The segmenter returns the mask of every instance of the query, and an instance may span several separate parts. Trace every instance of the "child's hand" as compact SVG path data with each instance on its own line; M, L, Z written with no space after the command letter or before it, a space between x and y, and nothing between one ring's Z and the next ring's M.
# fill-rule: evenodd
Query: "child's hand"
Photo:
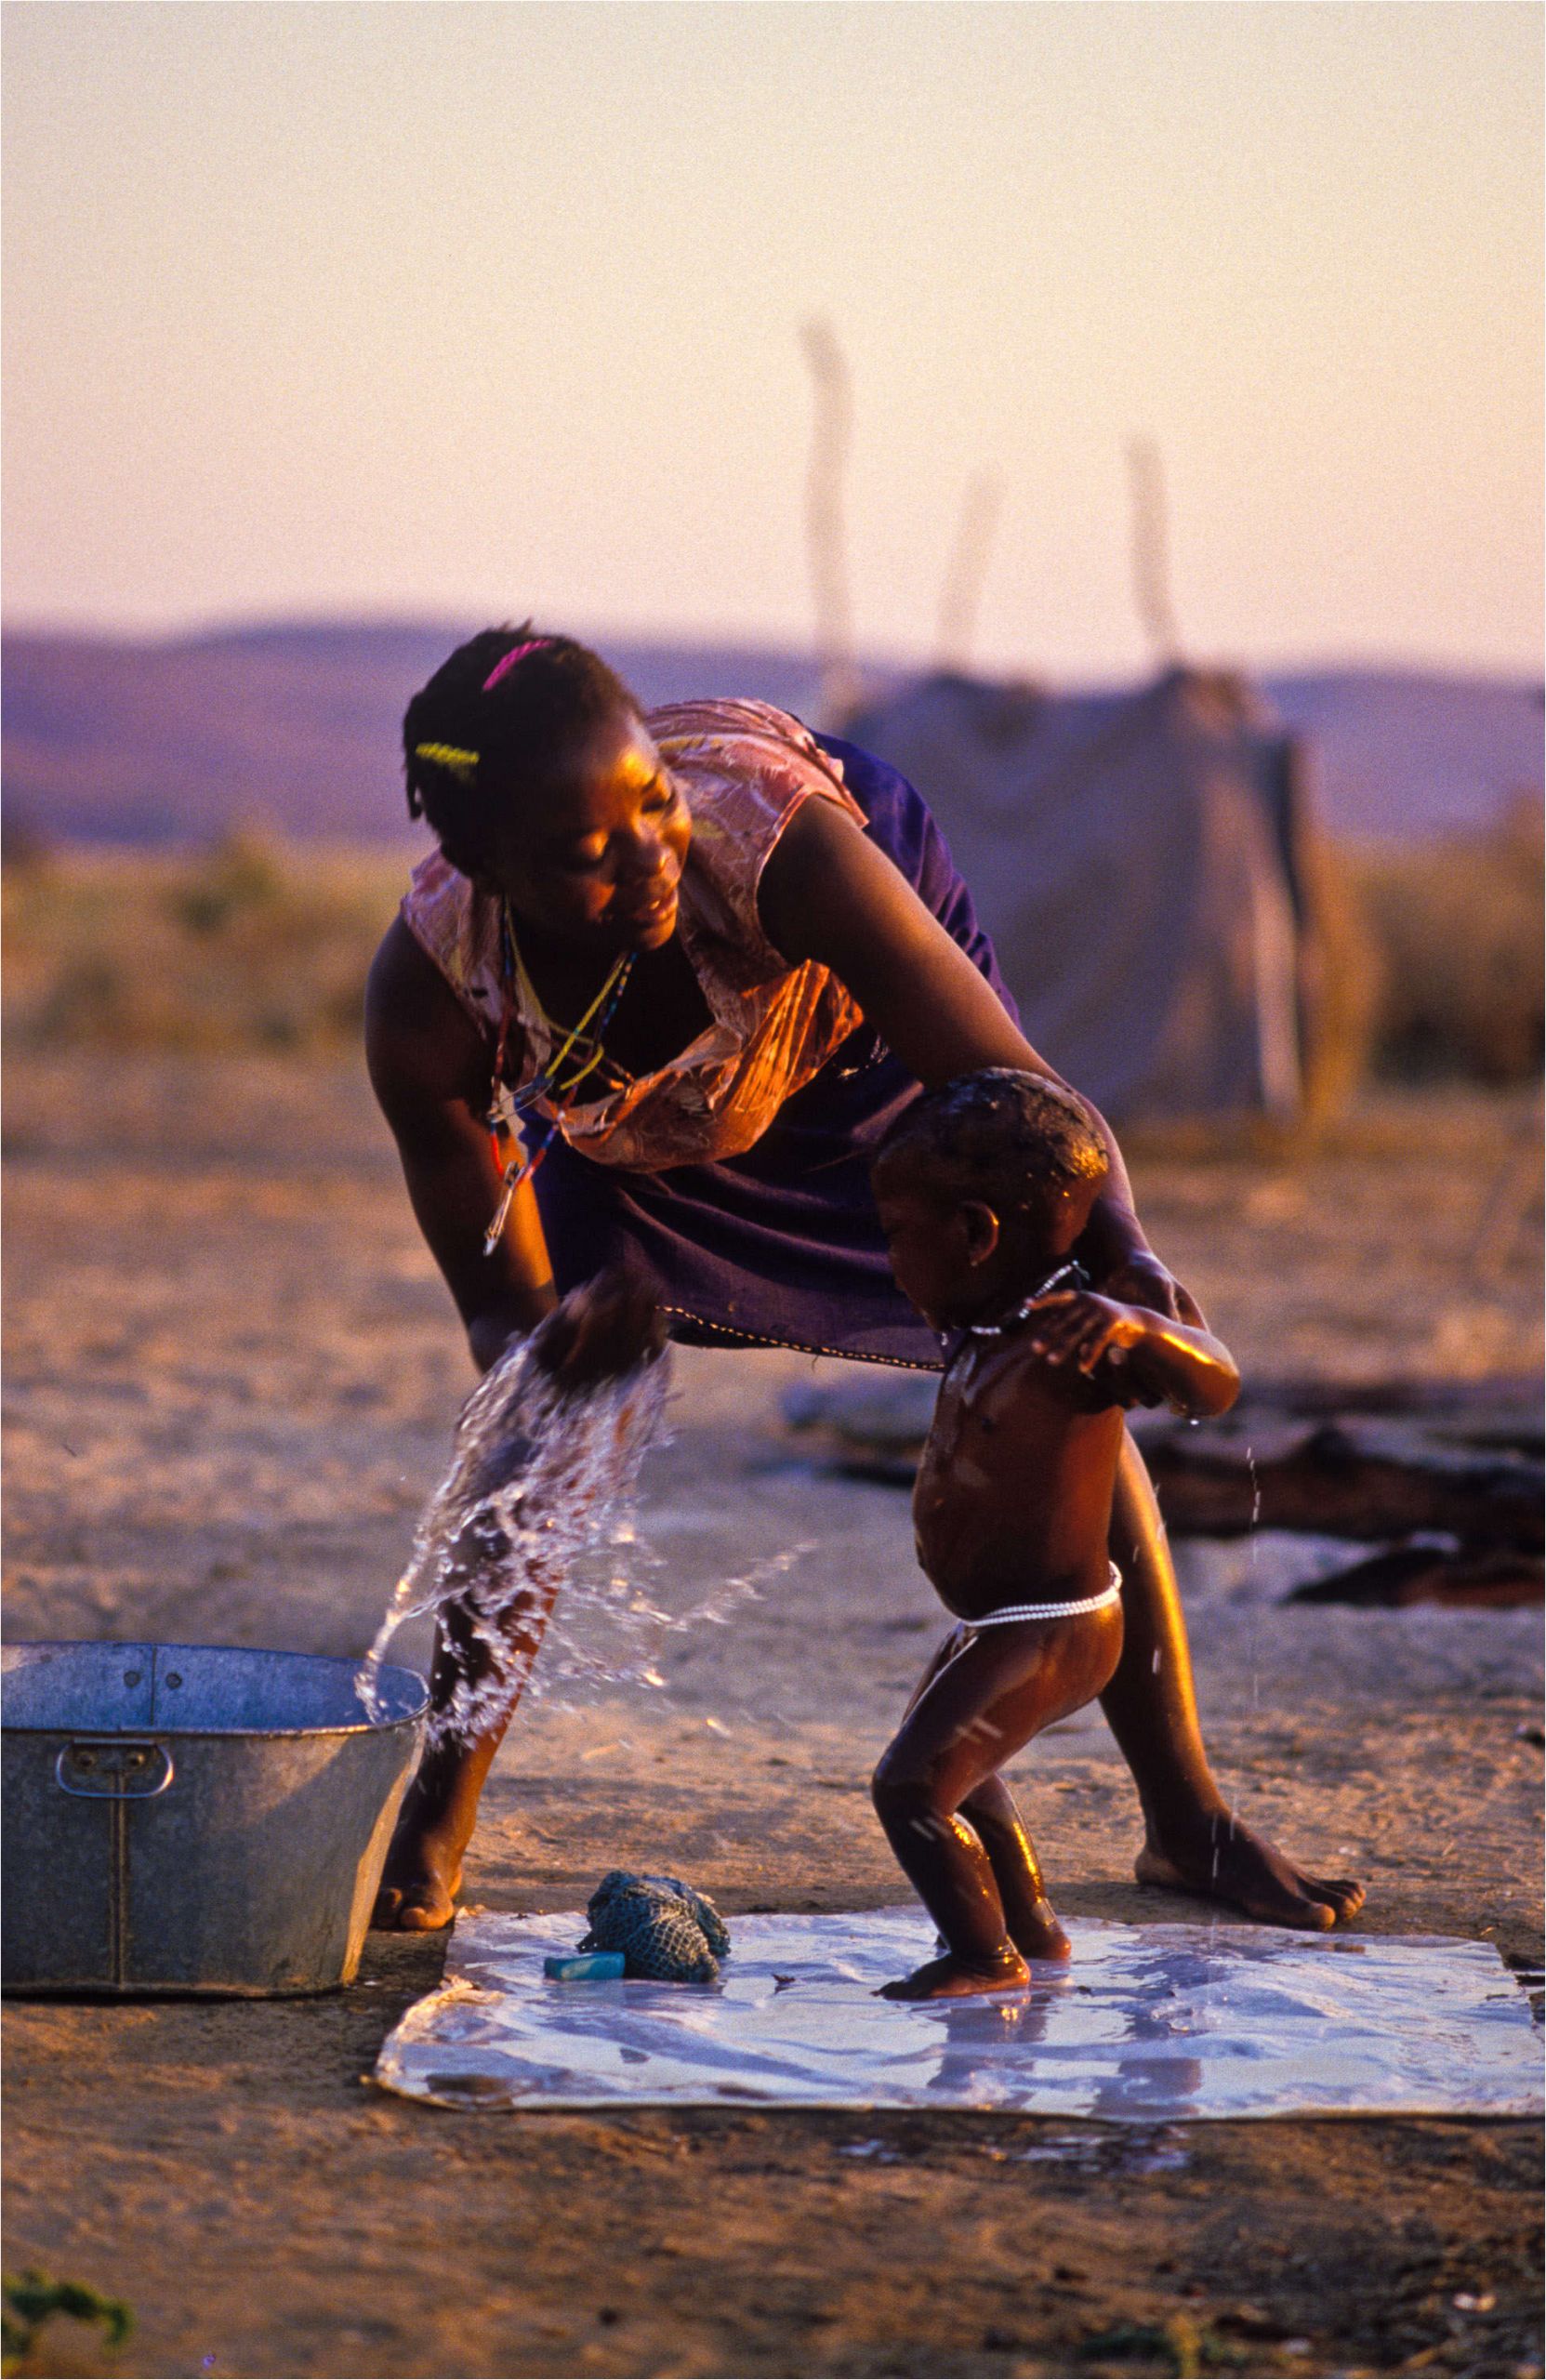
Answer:
M564 1393L579 1393L657 1359L667 1345L667 1329L650 1289L615 1268L572 1290L542 1323L530 1342L531 1356Z
M1050 1364L1062 1364L1090 1376L1103 1357L1115 1365L1125 1363L1129 1351L1145 1339L1147 1328L1143 1316L1095 1292L1062 1291L1037 1302L1029 1310L1032 1328L1029 1349ZM1132 1401L1144 1401L1135 1388Z

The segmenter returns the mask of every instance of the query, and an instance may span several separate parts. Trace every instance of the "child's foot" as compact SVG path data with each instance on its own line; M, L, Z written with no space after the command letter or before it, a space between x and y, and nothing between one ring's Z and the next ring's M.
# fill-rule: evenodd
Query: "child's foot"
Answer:
M443 1819L437 1828L424 1814L408 1807L400 1819L390 1845L370 1923L375 1929L431 1932L450 1924L455 1912L455 1897L461 1885L464 1844L447 1835Z
M1162 1843L1154 1831L1135 1861L1135 1875L1141 1884L1192 1893L1236 1906L1257 1921L1302 1930L1325 1931L1354 1915L1364 1903L1366 1890L1355 1879L1313 1877L1227 1814L1203 1821L1199 1835L1169 1835Z
M1070 1958L1072 1946L1049 1901L1040 1897L1030 1910L1015 1918L1011 1929L1014 1945L1025 1959L1064 1960Z
M950 1954L925 1964L910 1975L881 1987L876 1995L900 2001L917 2001L1000 1993L1022 1989L1031 1981L1029 1971L1020 1954L1011 1945L1009 1957L989 1971L971 1967Z

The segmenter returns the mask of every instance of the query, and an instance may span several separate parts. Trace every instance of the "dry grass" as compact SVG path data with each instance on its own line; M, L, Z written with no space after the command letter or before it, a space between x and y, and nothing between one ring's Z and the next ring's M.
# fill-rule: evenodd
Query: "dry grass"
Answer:
M402 856L316 846L294 847L244 833L228 838L206 853L172 855L73 850L39 853L5 870L4 902L6 1029L25 1046L99 1045L125 1048L322 1050L359 1038L364 979L373 952L403 889L407 871Z
M1537 1078L1542 1063L1542 827L1539 801L1524 796L1496 829L1428 844L1376 846L1348 853L1347 864L1377 964L1372 1053L1378 1072L1407 1078L1462 1077L1500 1086Z
M324 1051L358 1038L364 972L407 879L403 855L235 835L205 853L173 855L73 850L18 854L6 869L4 903L6 1029L24 1046ZM1434 844L1371 848L1328 853L1328 892L1335 892L1336 959L1327 970L1349 1015L1330 1019L1334 1064L1324 1065L1316 1107L1338 1108L1365 1068L1399 1078L1454 1077L1507 1085L1534 1078L1541 1063L1541 832L1535 805L1523 806L1494 833Z

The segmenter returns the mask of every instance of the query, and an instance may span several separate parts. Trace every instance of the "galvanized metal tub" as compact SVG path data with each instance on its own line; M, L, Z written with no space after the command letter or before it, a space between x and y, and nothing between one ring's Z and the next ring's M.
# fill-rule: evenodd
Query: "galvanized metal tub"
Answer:
M422 1678L398 1667L378 1672L382 1718L370 1721L355 1692L355 1662L284 1652L185 1645L52 1642L7 1646L0 1718L5 1889L0 1923L0 1983L10 1992L296 1994L333 1990L353 1979L397 1810L416 1757L428 1696Z

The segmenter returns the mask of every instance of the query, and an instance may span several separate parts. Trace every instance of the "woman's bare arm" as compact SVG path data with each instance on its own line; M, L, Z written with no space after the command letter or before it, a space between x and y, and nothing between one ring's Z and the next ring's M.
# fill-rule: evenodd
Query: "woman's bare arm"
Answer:
M549 1260L531 1185L519 1191L494 1254L483 1256L483 1238L502 1191L484 1118L490 1096L492 1050L400 918L388 932L373 962L366 991L365 1047L372 1085L396 1141L414 1214L458 1308L477 1363L487 1369L514 1333L530 1331L557 1303Z
M810 799L796 813L766 864L758 894L762 925L775 947L789 959L815 959L834 970L893 1053L928 1087L984 1066L999 1064L1032 1070L1061 1083L1064 1079L1024 1038L972 960L925 906L892 863L835 803ZM1107 1147L1112 1174L1093 1210L1081 1251L1103 1289L1200 1324L1196 1304L1152 1253L1136 1214L1125 1166L1111 1129L1086 1100Z

